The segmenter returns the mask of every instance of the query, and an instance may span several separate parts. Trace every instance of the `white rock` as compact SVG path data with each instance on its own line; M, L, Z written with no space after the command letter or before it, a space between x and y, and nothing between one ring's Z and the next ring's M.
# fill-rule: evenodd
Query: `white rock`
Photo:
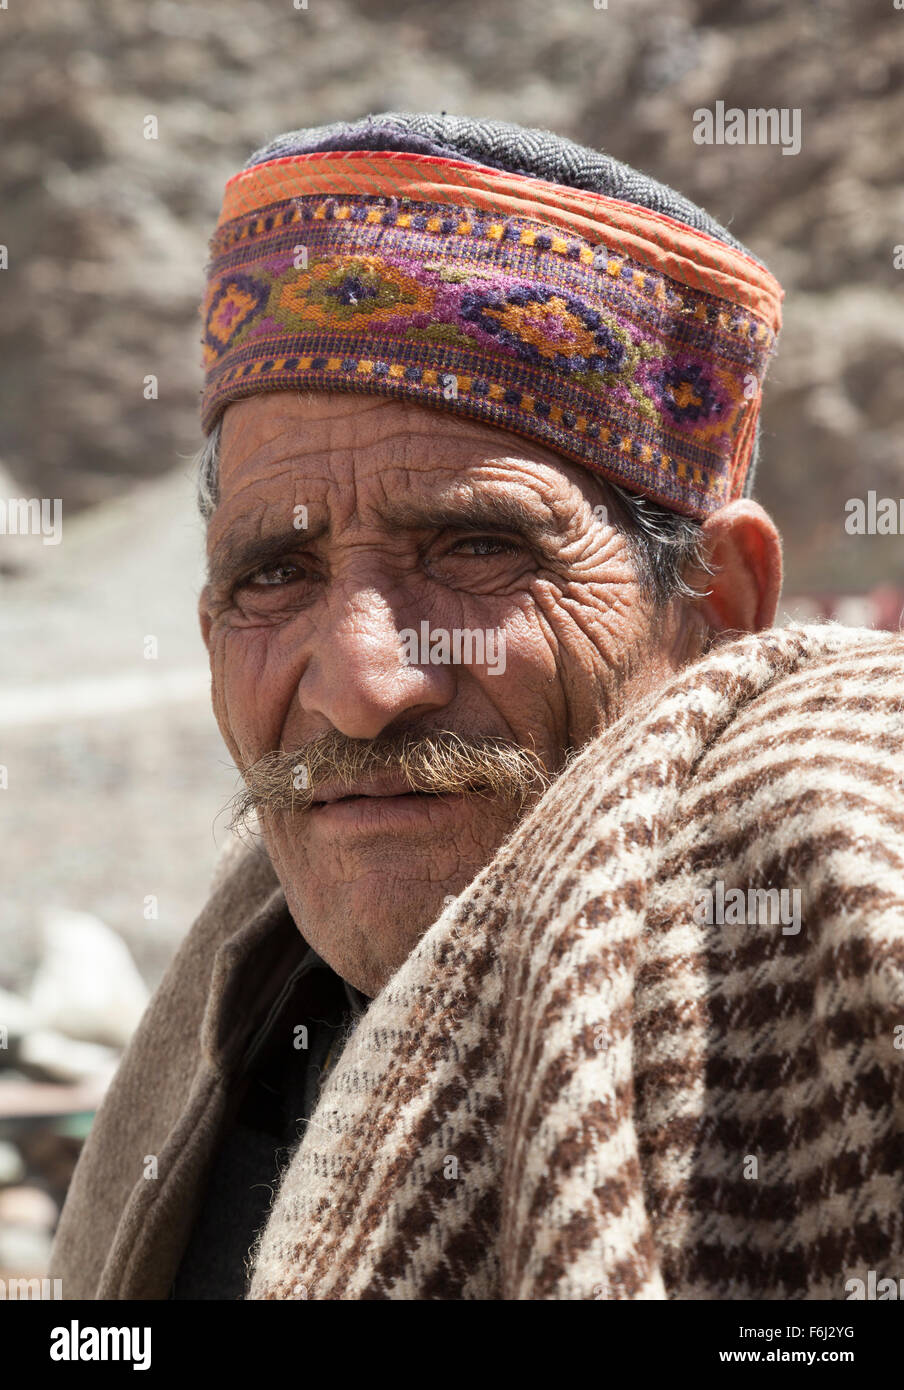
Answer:
M15 1145L5 1141L0 1141L0 1187L7 1186L21 1182L26 1170L22 1157Z
M36 1019L34 1011L29 1003L19 996L0 988L0 1030L5 1028L7 1041L20 1039L36 1025ZM0 1063L5 1060L0 1049ZM3 1035L0 1031L0 1043L2 1043Z
M57 1217L56 1205L48 1193L37 1187L25 1185L8 1188L0 1193L0 1223L4 1226L20 1226L35 1230L52 1231Z
M119 1064L119 1053L112 1048L89 1042L80 1041L48 1030L30 1032L19 1047L19 1060L40 1069L51 1079L66 1082L80 1081L91 1078L101 1078L109 1082Z
M0 1193L0 1268L21 1275L39 1274L47 1268L52 1240L52 1233L57 1215L56 1205L47 1192L35 1187L23 1185L4 1189Z
M128 1042L148 1002L149 993L123 940L99 919L91 914L54 908L45 913L43 923L44 952L31 987L30 1000L40 1028L85 1041L123 1048Z
M7 1271L18 1271L13 1277L40 1277L48 1267L52 1245L52 1237L50 1232L20 1225L0 1226L0 1267Z

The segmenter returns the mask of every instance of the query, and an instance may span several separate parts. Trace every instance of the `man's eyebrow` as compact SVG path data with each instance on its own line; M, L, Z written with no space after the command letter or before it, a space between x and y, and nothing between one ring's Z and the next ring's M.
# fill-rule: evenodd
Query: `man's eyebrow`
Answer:
M212 587L224 587L246 569L250 572L279 560L320 538L328 528L326 522L305 529L287 528L261 536L247 537L226 535L215 547L208 560L207 576Z
M554 512L544 504L542 512L511 493L483 493L454 500L418 503L409 501L392 501L381 507L381 516L391 526L404 528L434 527L506 529L538 542L560 536L561 530Z

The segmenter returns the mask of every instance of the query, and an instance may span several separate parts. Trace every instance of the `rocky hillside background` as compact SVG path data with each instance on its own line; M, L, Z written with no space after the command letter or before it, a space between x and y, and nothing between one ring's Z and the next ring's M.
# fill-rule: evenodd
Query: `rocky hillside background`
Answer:
M613 0L598 10L592 0L445 0L441 6L406 0L272 0L148 0L13 0L0 15L0 220L9 255L0 328L0 459L20 490L63 498L70 511L103 502L137 481L170 471L197 446L198 302L206 253L223 183L257 145L282 130L385 109L442 109L548 127L633 162L699 201L766 260L787 288L785 333L767 388L760 497L777 514L787 541L788 589L862 588L901 576L901 542L845 537L843 501L869 487L896 497L904 493L900 439L904 407L904 270L893 269L893 248L904 241L904 13L889 0ZM801 108L803 146L795 157L774 146L697 146L691 138L693 109L721 99L729 105ZM143 399L147 375L158 377L159 399ZM157 118L158 139L144 139L144 120Z

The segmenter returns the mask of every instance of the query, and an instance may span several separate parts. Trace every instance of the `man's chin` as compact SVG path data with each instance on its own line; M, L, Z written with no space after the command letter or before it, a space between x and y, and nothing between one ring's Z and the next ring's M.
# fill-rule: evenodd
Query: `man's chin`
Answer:
M518 819L511 805L487 798L406 796L343 799L270 825L264 837L292 916L305 940L348 982L373 997L398 969L443 910L447 899L461 893L490 861Z
M457 897L491 859L496 848L489 844L482 851L470 840L466 854L448 834L441 842L407 855L395 839L390 850L368 842L353 845L318 862L307 845L303 864L296 859L287 864L276 856L272 857L291 914L303 938L347 981L370 995L376 994L393 972L399 968L444 909L448 899Z
M364 902L355 895L344 897L338 885L328 911L323 902L288 904L303 937L342 978L370 997L374 997L402 965L443 910L447 895L443 890L396 898L397 909L387 912L377 895L369 894Z

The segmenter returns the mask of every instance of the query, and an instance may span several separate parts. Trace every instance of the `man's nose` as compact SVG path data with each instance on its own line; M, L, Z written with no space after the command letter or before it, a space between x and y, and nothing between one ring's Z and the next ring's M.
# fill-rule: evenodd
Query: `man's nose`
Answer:
M312 643L298 689L301 711L318 717L349 738L375 738L398 721L437 711L451 702L455 688L455 677L447 665L405 663L404 628L419 629L419 621L401 622L384 593L369 587L335 601Z

